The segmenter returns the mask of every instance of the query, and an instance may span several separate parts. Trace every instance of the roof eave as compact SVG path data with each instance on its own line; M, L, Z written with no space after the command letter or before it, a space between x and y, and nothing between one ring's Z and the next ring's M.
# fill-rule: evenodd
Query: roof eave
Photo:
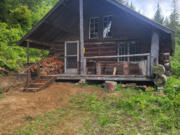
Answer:
M105 0L107 1L113 5L119 8L120 8L125 11L134 16L135 16L144 21L147 23L148 23L156 28L161 30L169 34L173 33L174 31L158 23L157 23L150 19L142 15L127 7L120 3L115 0Z
M25 36L16 44L20 46L23 44L23 42L27 40L27 39L30 35L32 33L47 19L60 5L64 2L64 0L60 0L46 15L36 24L34 26L29 32L25 34Z

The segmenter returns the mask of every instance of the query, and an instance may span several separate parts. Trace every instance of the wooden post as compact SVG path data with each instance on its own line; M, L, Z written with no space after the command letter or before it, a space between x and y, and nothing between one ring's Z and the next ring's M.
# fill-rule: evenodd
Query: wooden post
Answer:
M153 67L154 65L158 65L159 63L159 34L157 32L153 32L152 34L151 47L151 76L153 72Z
M30 44L29 46L29 41L27 41L27 64L30 64L29 55L29 48Z
M97 75L101 75L101 63L97 62L96 65L96 73Z
M27 71L27 73L26 86L27 87L28 87L31 81L31 73L29 68Z
M147 56L147 76L150 77L151 75L151 56L149 56L151 55Z
M40 63L39 61L38 65L37 74L39 80L40 78Z
M79 0L79 8L80 22L80 49L81 61L80 59L81 63L81 75L85 75L84 60L84 25L83 10L83 0Z

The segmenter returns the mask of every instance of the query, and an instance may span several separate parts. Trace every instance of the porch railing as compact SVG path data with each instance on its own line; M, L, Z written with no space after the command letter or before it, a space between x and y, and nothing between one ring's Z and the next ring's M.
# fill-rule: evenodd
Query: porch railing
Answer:
M151 54L149 53L145 53L143 54L138 54L122 55L105 56L97 56L85 57L84 60L84 64L86 71L85 75L89 74L88 73L88 68L87 66L89 61L94 61L96 70L96 75L98 75L102 74L101 70L101 66L102 66L104 62L100 62L102 61L103 58L103 60L108 59L113 59L111 58L117 59L117 60L118 61L114 63L118 64L116 65L113 65L114 62L111 62L111 64L109 64L110 66L112 63L112 68L114 66L113 72L112 75L116 75L116 73L118 69L116 69L117 65L119 64L120 65L122 66L122 64L126 65L128 63L132 63L136 64L134 63L141 65L140 63L144 63L144 66L139 67L144 71L144 76L151 76ZM135 58L141 58L140 60L136 61L125 61L119 62L118 59L123 58L125 58L129 59L134 57ZM109 62L105 62L106 64L104 65L109 65L107 64ZM126 72L125 75L127 75Z

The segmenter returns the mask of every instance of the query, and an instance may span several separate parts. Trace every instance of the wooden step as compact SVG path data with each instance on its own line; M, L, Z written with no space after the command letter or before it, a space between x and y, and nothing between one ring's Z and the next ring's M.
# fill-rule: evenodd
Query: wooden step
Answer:
M56 80L56 77L50 77L50 78L46 80L44 79L35 80L28 85L24 90L24 91L37 92L48 87L48 86Z
M46 83L32 83L32 85L44 85Z
M39 88L25 88L24 91L35 92L39 91L41 89Z

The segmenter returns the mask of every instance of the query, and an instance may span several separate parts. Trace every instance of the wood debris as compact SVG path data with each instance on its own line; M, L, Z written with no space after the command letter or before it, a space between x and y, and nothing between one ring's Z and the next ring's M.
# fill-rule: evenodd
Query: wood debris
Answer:
M3 68L0 67L0 74L8 74L8 71Z
M58 58L58 56L54 56L46 58L45 58L40 61L40 62L35 64L35 65L30 68L31 73L37 73L38 71L39 69L40 71L39 70L40 74L41 75L52 75L62 73L64 72L64 62L60 61Z

